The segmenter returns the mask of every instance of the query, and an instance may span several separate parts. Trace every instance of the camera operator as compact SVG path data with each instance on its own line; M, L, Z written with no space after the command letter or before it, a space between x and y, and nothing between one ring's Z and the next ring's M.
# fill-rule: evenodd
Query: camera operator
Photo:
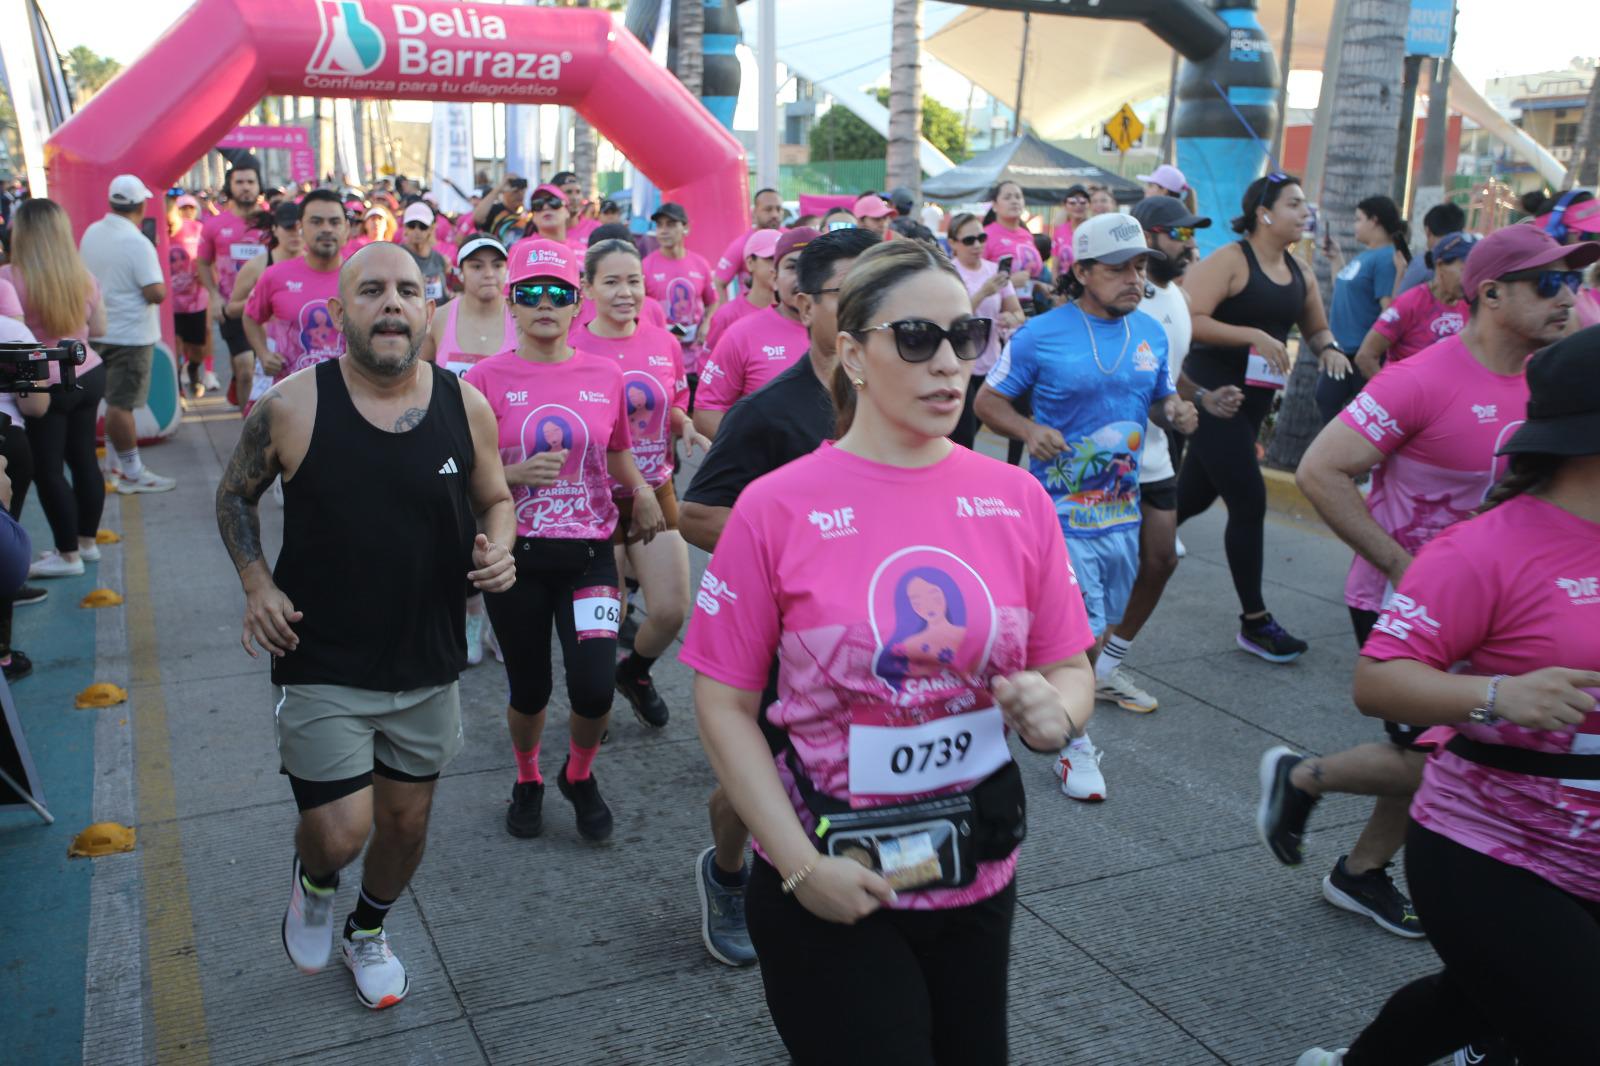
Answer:
M33 475L33 457L24 423L24 414L43 415L49 406L49 396L43 393L20 395L0 391L0 512L12 519L19 519ZM13 584L0 579L0 667L7 681L15 681L30 674L33 666L28 656L11 646L13 607L41 602L47 597L46 589L22 584L20 579ZM0 343L34 343L34 336L24 325L8 316L0 319ZM13 541L12 531L0 523L0 552ZM27 542L26 535L18 525L15 531ZM31 554L24 554L24 563L31 559Z

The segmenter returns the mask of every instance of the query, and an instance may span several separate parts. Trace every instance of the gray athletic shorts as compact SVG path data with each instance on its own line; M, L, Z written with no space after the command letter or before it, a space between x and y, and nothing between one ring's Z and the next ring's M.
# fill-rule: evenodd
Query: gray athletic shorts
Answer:
M463 746L458 683L399 692L385 692L326 684L281 686L275 712L277 744L283 768L293 778L314 782L344 781L376 772L404 780L430 779L437 776Z

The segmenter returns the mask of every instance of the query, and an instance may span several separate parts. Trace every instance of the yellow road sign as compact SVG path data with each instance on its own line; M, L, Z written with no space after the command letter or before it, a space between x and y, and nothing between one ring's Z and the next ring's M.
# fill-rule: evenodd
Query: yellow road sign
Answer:
M1126 152L1139 143L1145 130L1145 125L1134 112L1130 105L1125 103L1105 124L1105 134L1119 150Z

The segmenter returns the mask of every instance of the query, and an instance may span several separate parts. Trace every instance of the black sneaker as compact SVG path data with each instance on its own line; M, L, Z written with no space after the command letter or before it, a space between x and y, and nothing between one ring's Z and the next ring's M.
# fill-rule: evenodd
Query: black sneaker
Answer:
M1474 1042L1456 1051L1450 1061L1451 1066L1516 1066L1517 1058L1499 1042Z
M9 660L0 668L3 672L7 682L13 682L21 679L31 674L33 668L31 661L24 653L13 649L9 655Z
M567 775L568 762L564 762L558 777L558 790L574 806L578 831L584 839L597 842L609 839L612 834L614 825L611 811L599 793L597 781L593 773L582 781L569 782Z
M1260 796L1256 821L1259 837L1278 862L1292 867L1303 862L1303 845L1307 820L1318 798L1293 785L1290 780L1292 769L1304 759L1287 747L1278 746L1266 751L1259 764Z
M12 597L13 606L33 605L44 601L48 596L48 590L37 586L24 585Z
M619 648L631 651L641 624L639 618L639 612L635 610L630 610L620 626L617 639Z
M505 822L507 830L511 835L521 838L537 837L542 831L542 809L545 787L541 782L519 782L514 785L511 803L507 810Z
M1400 892L1387 872L1388 864L1358 876L1348 873L1343 855L1322 882L1323 897L1333 905L1370 918L1385 930L1405 938L1420 939L1426 935L1410 900Z
M618 667L616 674L616 689L626 700L632 708L637 719L648 728L658 730L663 728L669 723L670 709L658 692L649 675L637 676L627 669L626 662Z
M1275 663L1290 663L1308 650L1309 646L1306 642L1292 636L1275 621L1271 614L1255 619L1247 619L1241 614L1241 629L1236 641L1242 649L1267 661Z

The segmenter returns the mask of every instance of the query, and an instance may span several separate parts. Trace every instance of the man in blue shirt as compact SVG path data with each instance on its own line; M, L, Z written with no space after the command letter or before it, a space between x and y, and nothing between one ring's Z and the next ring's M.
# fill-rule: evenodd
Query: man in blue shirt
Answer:
M1027 444L1032 472L1052 495L1093 631L1099 641L1120 621L1138 570L1140 509L1138 474L1146 420L1188 435L1197 427L1197 410L1175 393L1168 375L1168 342L1162 325L1139 308L1146 286L1144 267L1149 257L1163 255L1147 246L1142 225L1128 214L1112 213L1093 217L1077 227L1073 237L1074 265L1065 282L1070 302L1031 320L1012 337L975 400L976 413L986 426ZM1064 794L1079 800L1104 800L1105 786L1097 751L1085 734L1060 753ZM1018 413L1015 402L1031 396L1033 417Z

